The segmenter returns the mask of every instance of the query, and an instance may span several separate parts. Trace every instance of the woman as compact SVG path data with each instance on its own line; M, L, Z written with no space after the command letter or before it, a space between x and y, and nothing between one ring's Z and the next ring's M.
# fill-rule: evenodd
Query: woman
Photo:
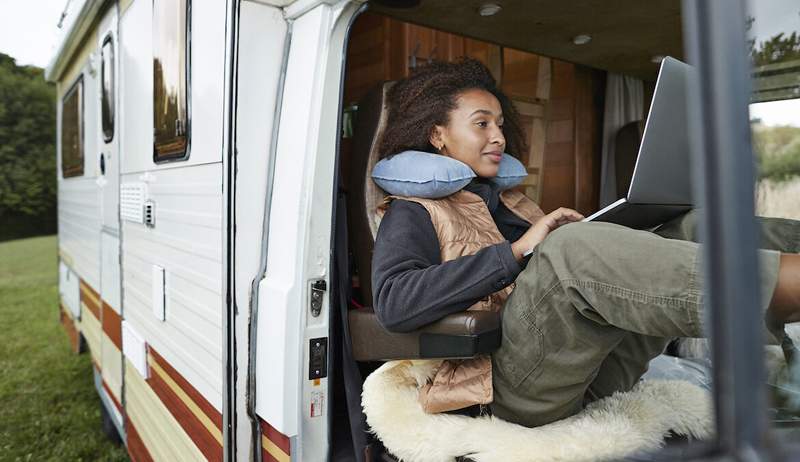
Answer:
M408 150L436 153L461 161L472 169L478 178L452 196L434 200L415 197L391 198L378 233L373 256L374 306L379 319L389 331L411 331L447 315L469 309L503 309L502 343L490 360L446 361L430 384L421 390L420 400L428 412L450 411L488 403L494 416L527 426L543 425L578 413L585 402L631 388L647 369L648 361L660 354L671 337L702 337L702 301L698 245L690 241L694 236L691 213L661 227L656 234L605 223L578 223L584 216L566 207L545 215L529 199L512 191L501 191L494 182L504 152L515 154L523 150L522 132L511 102L499 89L488 70L476 60L466 60L456 63L431 63L390 89L387 127L379 149L383 158ZM800 225L792 220L762 219L765 249L760 251L762 307L778 323L800 321L800 255L789 254L800 252Z

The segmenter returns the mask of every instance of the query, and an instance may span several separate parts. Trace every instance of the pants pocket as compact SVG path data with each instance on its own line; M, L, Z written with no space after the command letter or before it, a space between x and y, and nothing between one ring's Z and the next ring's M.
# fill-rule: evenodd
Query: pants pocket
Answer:
M503 333L501 347L492 354L493 363L496 369L495 374L500 374L502 379L513 388L517 387L530 376L536 372L544 357L544 337L542 332L535 323L520 314L519 310L507 306L503 316Z

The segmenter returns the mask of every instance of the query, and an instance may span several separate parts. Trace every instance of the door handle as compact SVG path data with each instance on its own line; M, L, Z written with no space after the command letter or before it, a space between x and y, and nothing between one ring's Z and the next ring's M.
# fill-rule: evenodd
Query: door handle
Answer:
M101 153L100 160L100 169L101 175L105 175L105 158L104 153Z

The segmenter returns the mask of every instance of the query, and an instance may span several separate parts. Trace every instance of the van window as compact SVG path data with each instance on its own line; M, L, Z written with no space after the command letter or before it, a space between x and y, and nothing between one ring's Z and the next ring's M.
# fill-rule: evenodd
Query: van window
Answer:
M154 105L154 162L187 158L188 136L187 91L187 16L188 0L153 0L153 67L154 87L153 91Z
M62 101L61 136L61 162L62 174L64 178L82 176L84 168L83 116L83 81L82 76L69 90Z
M748 35L748 49L753 65L753 91L751 97L750 116L754 151L759 169L756 195L757 213L761 215L800 220L800 207L796 198L800 190L800 21L800 6L793 0L776 0L767 6L759 2L750 2L747 21Z
M114 124L115 102L114 94L115 90L114 55L113 39L109 34L104 41L101 51L101 83L102 87L101 100L101 108L102 130L105 143L112 141L114 134Z

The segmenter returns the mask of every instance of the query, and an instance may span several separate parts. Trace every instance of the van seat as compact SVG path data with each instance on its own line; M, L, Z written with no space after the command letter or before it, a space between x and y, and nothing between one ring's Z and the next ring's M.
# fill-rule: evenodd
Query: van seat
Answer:
M380 325L372 308L350 309L348 317L354 359L358 361L376 361L396 359L439 358L466 358L489 353L499 347L501 338L500 313L471 311L450 315L414 332L406 333L390 333ZM349 176L347 202L350 243L359 275L362 297L369 305L372 301L371 264L374 243L379 223L377 208L386 195L371 179L371 173L378 160L378 148L386 123L388 113L386 95L393 82L386 82L372 90L359 102L354 133L351 167L353 174Z

